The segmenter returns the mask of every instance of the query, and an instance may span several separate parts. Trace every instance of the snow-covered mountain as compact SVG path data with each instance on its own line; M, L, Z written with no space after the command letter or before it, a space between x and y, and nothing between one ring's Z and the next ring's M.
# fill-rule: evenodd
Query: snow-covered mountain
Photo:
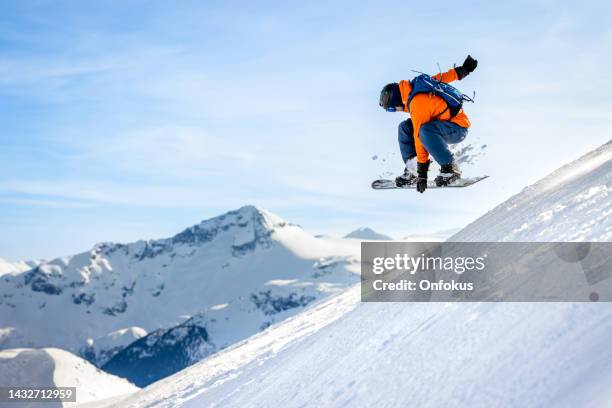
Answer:
M297 291L289 286L288 290L280 290L273 288L267 288L235 300L230 304L215 306L174 327L154 331L119 352L102 366L105 371L125 377L139 386L144 386L176 372L219 350L238 342L294 314L322 296L315 291Z
M224 387L228 395L240 392L239 388L231 389L234 384L233 380L243 369L274 362L278 356L288 348L313 347L318 338L314 338L326 327L337 322L358 307L360 298L359 286L354 286L347 290L324 300L248 339L213 355L196 364L173 375L150 385L143 390L115 403L124 407L172 407L185 406L192 407L215 406L205 398L210 392L227 383L231 391ZM325 366L330 367L345 359L343 355L335 355L329 354ZM286 362L285 370L290 371L303 363L298 360ZM331 341L348 342L351 335L345 337L332 337ZM284 406L273 404L259 404L248 402L242 406ZM112 408L115 404L101 404L95 408ZM318 373L324 367L310 373L310 377L316 377ZM311 404L307 403L302 406L325 406L325 404ZM341 377L351 377L350 373L342 373ZM248 377L255 380L255 384L260 383L260 379ZM226 406L220 397L221 402L218 406ZM363 326L357 330L363 332Z
M368 227L363 227L355 230L346 235L344 238L352 239L367 240L365 241L376 240L389 241L393 239L386 235L377 232Z
M0 387L77 387L76 403L65 402L62 406L74 406L81 403L105 399L135 392L138 388L124 379L105 373L88 362L64 350L53 348L45 348L41 349L12 349L0 351ZM26 406L59 406L60 403L48 403L29 404ZM23 407L27 404L11 403L6 406Z
M538 407L545 406L568 407L603 407L612 405L612 348L612 308L600 303L359 303L359 290L358 286L331 297L247 340L220 352L123 400L122 405L127 407L276 406L290 407L313 406L338 407L401 406ZM608 143L533 185L477 220L454 236L454 241L569 239L596 241L609 240L612 227L610 192L612 188L612 143Z
M87 346L82 352L83 356L90 361L95 362L99 367L108 362L112 357L129 345L143 337L147 336L147 332L142 328L136 326L117 330L96 339L87 338Z
M14 274L26 271L36 266L42 262L40 261L23 261L11 262L0 258L0 276L7 274Z
M0 276L0 349L23 347L58 347L86 356L98 365L109 363L116 353L135 341L144 356L164 349L159 341L165 344L183 330L186 321L197 315L198 333L207 332L197 349L180 351L189 357L186 361L191 363L205 355L233 344L296 312L312 301L339 291L358 280L359 243L347 240L313 238L301 229L264 210L250 205L195 225L170 238L123 244L103 243L84 253L43 263L28 271ZM167 335L159 335L174 327L178 328ZM131 361L130 370L137 368L137 364ZM120 367L116 360L112 367Z

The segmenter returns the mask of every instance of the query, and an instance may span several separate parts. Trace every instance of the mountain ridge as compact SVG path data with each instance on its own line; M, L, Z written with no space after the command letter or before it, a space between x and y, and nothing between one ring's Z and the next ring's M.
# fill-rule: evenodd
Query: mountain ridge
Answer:
M8 329L0 330L0 349L19 347L59 347L86 357L101 366L130 344L159 330L180 329L180 325L193 316L206 311L211 317L205 328L210 335L208 342L212 351L225 347L303 308L307 302L296 302L295 299L317 299L338 291L357 280L358 245L347 240L318 239L309 235L302 229L263 209L249 205L195 224L168 238L135 241L127 244L106 242L98 243L89 251L44 262L30 270L0 277L0 318ZM264 309L280 299L288 299L289 310ZM223 304L227 305L226 309L214 309ZM52 316L63 316L59 321Z

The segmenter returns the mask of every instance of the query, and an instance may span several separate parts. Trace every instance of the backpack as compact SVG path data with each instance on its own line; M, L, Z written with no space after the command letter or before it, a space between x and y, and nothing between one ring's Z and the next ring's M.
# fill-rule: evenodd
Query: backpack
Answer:
M436 116L442 115L446 110L450 110L451 118L457 115L461 109L464 101L472 101L472 99L465 95L460 91L454 87L446 83L437 80L427 74L421 74L410 81L412 88L411 92L408 98L406 107L409 110L410 103L414 96L421 93L426 93L435 95L440 97L447 103L447 108Z

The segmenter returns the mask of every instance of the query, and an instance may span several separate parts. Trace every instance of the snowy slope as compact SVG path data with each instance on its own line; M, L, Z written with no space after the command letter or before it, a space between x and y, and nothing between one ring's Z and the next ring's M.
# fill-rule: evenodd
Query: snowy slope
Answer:
M43 349L12 349L0 351L0 387L49 387L53 386L64 387L77 387L77 403L81 403L109 398L134 392L139 389L125 380L108 374L98 369L88 362L66 351L53 348L45 348ZM58 406L60 403L42 403L37 405L15 404L9 406L21 407L28 406ZM64 406L74 406L74 403L65 403Z
M411 303L359 304L359 287L354 287L239 344L140 391L122 402L125 407L277 406L290 407L314 406L337 407L401 406L538 407L604 407L612 405L612 348L612 309L605 303ZM454 236L455 240L520 240L561 239L607 240L612 226L609 192L612 178L612 143L608 144L563 168L499 206ZM563 207L550 215L539 217L543 212Z
M450 238L451 241L612 241L612 140L606 144L552 173L495 208Z
M212 356L172 376L157 382L119 402L115 401L108 405L102 404L95 407L110 407L114 404L126 407L160 406L165 407L180 406L188 402L194 403L194 406L209 406L209 402L197 398L226 383L230 384L243 369L252 365L259 366L275 358L288 347L298 347L312 335L316 335L320 330L342 318L359 305L359 287L353 287L337 295L332 296L310 307L306 310L270 328ZM247 408L256 405L246 403ZM277 406L264 404L258 406Z
M368 227L363 227L355 230L346 235L344 238L364 240L369 241L376 240L389 241L393 239L386 235L377 232Z
M612 309L602 304L473 303L469 304L358 304L359 292L355 289L325 301L318 309L319 315L303 313L229 350L224 351L131 396L121 404L127 407L198 407L207 406L240 407L272 406L293 407L310 406L333 407L407 406L426 407L457 406L481 407L502 406L528 407L539 406L608 406L612 398L612 373L609 368L612 363L612 351L608 346L612 338Z
M214 351L226 347L303 308L303 304L291 304L292 310L268 309L267 303L274 303L279 298L302 296L310 302L338 291L357 281L359 244L350 240L317 239L295 226L264 210L247 206L188 228L171 238L123 244L98 244L91 251L43 263L30 271L0 276L0 349L20 347L58 347L86 356L100 365L107 362L123 347L149 333L174 327L197 315L205 314L206 319L200 319L209 335L207 348ZM193 355L201 356L198 350Z

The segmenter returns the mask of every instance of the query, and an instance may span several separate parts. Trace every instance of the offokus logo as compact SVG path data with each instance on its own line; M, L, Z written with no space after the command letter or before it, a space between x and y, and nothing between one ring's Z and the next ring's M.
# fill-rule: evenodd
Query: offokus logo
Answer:
M573 301L612 301L612 243L474 243L446 242L442 243L362 242L361 287L362 301Z

